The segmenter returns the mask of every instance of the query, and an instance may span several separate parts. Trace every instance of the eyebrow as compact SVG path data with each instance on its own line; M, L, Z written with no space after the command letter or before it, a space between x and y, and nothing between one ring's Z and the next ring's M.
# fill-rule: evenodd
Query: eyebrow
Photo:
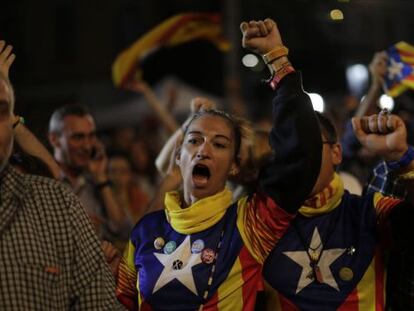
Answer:
M216 138L223 138L230 142L231 140L230 138L225 135L221 134L217 134L213 137ZM200 131L194 130L193 131L189 131L188 134L194 134L200 135L204 134Z

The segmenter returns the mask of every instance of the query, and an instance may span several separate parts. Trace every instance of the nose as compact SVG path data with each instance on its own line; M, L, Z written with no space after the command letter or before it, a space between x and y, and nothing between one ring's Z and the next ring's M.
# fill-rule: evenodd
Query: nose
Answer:
M88 150L92 149L93 144L92 143L90 139L86 138L83 142L83 147Z
M211 154L210 151L210 147L208 143L206 142L201 145L200 146L197 152L196 157L198 159L203 159L210 158Z
M89 137L85 137L83 141L82 140L82 145L83 149L89 152L92 150L95 145L95 139Z

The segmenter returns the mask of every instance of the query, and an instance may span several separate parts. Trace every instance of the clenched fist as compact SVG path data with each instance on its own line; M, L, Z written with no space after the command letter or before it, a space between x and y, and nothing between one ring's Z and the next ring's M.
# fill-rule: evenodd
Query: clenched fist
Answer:
M242 46L258 54L262 55L280 46L283 46L279 31L275 22L272 19L268 18L263 21L261 20L257 21L243 22L240 24L240 28L243 35L242 42Z
M379 115L375 114L370 116L360 118L356 117L352 119L352 123L355 135L363 146L373 153L383 158L387 161L398 161L408 149L406 128L404 123L400 117L382 111Z

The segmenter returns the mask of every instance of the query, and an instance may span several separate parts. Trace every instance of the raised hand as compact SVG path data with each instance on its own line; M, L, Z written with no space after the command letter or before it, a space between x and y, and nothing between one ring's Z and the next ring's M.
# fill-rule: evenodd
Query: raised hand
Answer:
M150 88L148 84L144 81L143 80L131 79L131 80L127 82L124 86L125 89L138 93L143 93L147 92Z
M259 20L259 21L242 22L240 25L240 28L243 35L242 42L242 46L256 53L261 55L265 54L270 51L279 46L283 46L280 34L276 24L272 19L268 18L263 21Z
M93 154L94 153L89 161L88 166L88 170L92 177L94 181L94 182L99 183L103 182L107 180L107 169L108 161L107 157L103 143L97 140L95 145Z
M387 62L388 58L386 53L383 51L374 54L374 56L370 64L369 65L369 69L372 79L372 83L375 84L379 84L381 87L384 82L384 77L387 71Z
M106 261L109 266L114 277L116 278L118 274L118 268L122 257L120 253L110 242L106 241L102 241L101 243L101 247L105 257Z
M352 119L352 123L355 135L363 146L373 153L383 158L388 161L398 161L408 149L406 128L404 123L400 117L383 111L379 114L360 118L356 117Z
M2 40L0 42L0 71L7 79L9 75L9 71L10 67L14 61L16 56L15 55L12 51L13 47L10 45L6 45L6 41Z
M217 105L216 104L215 102L207 98L203 97L196 97L192 99L190 103L190 109L192 113L195 113L201 110L204 110L215 109Z

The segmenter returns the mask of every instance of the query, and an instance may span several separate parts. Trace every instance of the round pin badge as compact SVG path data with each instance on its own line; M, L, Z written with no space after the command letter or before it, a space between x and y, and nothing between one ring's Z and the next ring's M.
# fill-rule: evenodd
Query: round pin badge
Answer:
M154 245L155 249L159 250L163 248L165 244L165 242L163 238L161 237L157 237L154 241Z
M346 267L342 267L339 271L339 275L342 280L345 281L351 281L353 278L354 274L352 270L350 268Z
M174 241L170 241L166 243L163 250L165 254L171 254L176 248L176 242Z
M194 241L191 248L191 252L194 254L200 253L204 249L205 245L204 241L200 239L198 239Z
M210 264L214 261L215 257L215 253L212 249L206 248L208 249L204 249L201 254L201 259L203 263Z

